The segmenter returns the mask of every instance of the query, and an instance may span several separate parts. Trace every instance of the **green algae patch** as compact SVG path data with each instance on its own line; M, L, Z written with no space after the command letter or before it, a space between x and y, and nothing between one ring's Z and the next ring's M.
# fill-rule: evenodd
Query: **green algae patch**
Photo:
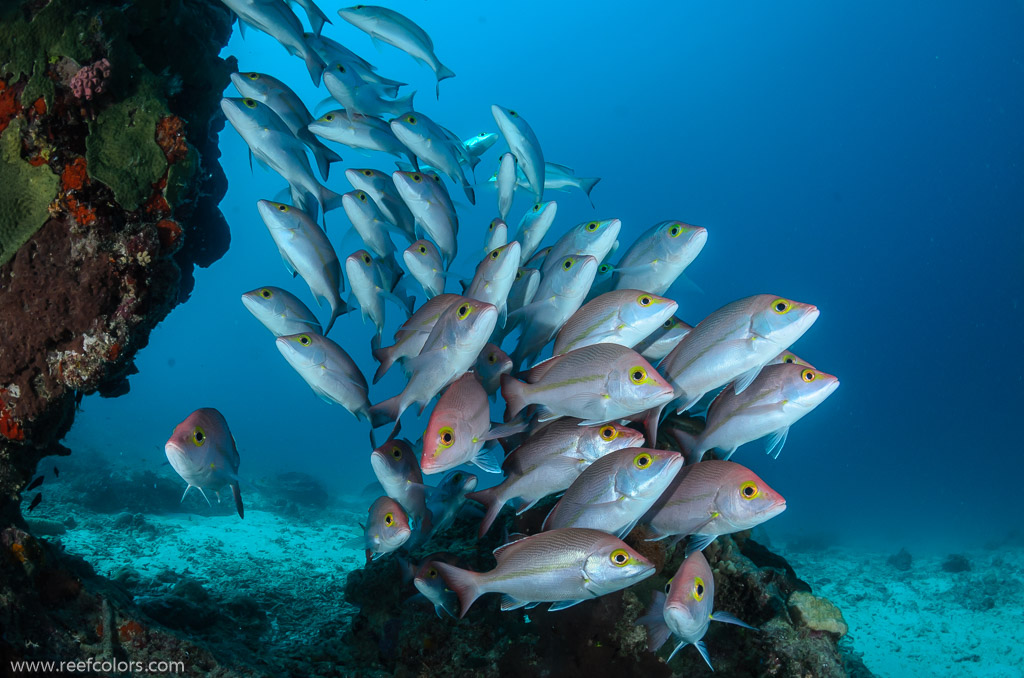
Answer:
M18 249L46 222L49 216L49 206L57 195L59 179L47 165L33 166L21 157L21 135L22 121L17 119L11 122L0 137L0 267L10 260Z
M166 108L160 99L140 93L103 111L91 125L86 142L86 160L90 177L105 184L111 188L118 203L127 211L134 211L153 193L153 184L160 180L167 168L167 159L155 139L157 122L167 113Z

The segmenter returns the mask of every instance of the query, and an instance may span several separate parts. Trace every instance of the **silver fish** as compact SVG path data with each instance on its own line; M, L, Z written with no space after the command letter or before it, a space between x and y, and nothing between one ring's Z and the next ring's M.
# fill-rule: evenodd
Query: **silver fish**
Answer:
M517 272L508 296L507 305L509 314L532 303L540 283L540 270L520 267Z
M392 301L410 315L412 314L413 298L402 299L386 288L382 271L377 263L366 250L358 250L346 258L345 267L353 293L359 304L363 318L368 318L375 324L377 340L382 335L385 319L384 300Z
M398 89L407 84L402 82L384 77L376 73L378 68L339 43L327 37L306 32L305 39L307 44L319 54L325 64L341 63L347 67L353 69L357 76L366 82L381 85L381 92L392 98L397 96Z
M507 224L500 218L494 218L489 225L484 248L485 252L489 252L508 243L508 231Z
M572 255L581 256L587 255L593 256L599 265L615 245L622 223L617 219L591 221L579 224L566 232L551 248L541 268L542 275L547 275L552 268L559 265L565 257Z
M283 357L307 383L317 396L328 402L339 404L359 419L367 417L369 412L368 387L365 378L353 360L339 345L323 336L309 333L278 337L276 344Z
M367 522L364 527L363 543L364 543L368 560L375 560L400 548L409 540L413 530L408 515L400 504L389 497L380 497L369 508Z
M689 225L678 221L665 221L656 225L637 238L633 245L626 251L616 268L618 274L617 289L630 288L642 289L658 295L664 294L702 250L707 240L707 230L701 227Z
M445 285L445 276L444 265L440 254L434 244L428 240L417 240L408 247L403 253L403 258L409 271L422 286L427 299L443 294Z
M540 143L529 124L516 111L492 104L491 110L500 132L528 180L536 202L541 202L545 183L545 165Z
M303 59L310 76L316 86L320 85L321 74L325 65L320 56L305 43L302 25L299 19L283 0L220 0L238 17L239 21L269 35L276 40L291 54Z
M499 312L498 325L504 326L507 315L507 298L516 277L520 256L520 244L514 241L489 252L476 268L474 276L464 292L465 296L496 305Z
M447 473L428 498L428 505L434 518L434 535L443 533L454 521L467 499L466 495L474 490L479 482L476 475L459 470L454 470Z
M600 177L576 177L574 170L566 166L545 161L545 172L544 191L555 190L567 191L571 188L577 188L585 193L593 206L591 194L594 187L601 179ZM517 169L515 182L518 188L530 189L530 182L521 170ZM489 180L497 182L497 173Z
M542 242L553 222L557 212L557 203L553 201L542 203L536 203L525 213L520 222L514 239L522 244L521 261L522 266L536 251L538 246Z
M188 483L182 501L191 488L195 487L210 504L205 490L215 491L219 501L219 490L227 485L231 488L236 510L240 518L245 516L238 481L239 456L234 439L222 414L214 408L201 408L190 414L186 419L176 426L171 436L165 444L165 453L170 464L182 479Z
M290 0L301 7L306 14L314 35L319 36L325 23L332 23L323 12L316 4L314 0Z
M608 292L587 303L574 313L556 335L553 355L560 355L584 346L600 343L613 343L632 348L671 317L677 308L676 301L634 289Z
M496 394L500 386L500 379L502 374L510 374L513 366L511 358L495 344L489 343L484 346L474 366L474 370L480 378L484 388L489 397Z
M392 177L399 194L414 217L417 225L437 246L443 256L443 260L449 263L457 256L458 217L445 186L435 176L425 173L396 171Z
M372 380L376 384L395 362L418 355L437 321L446 309L462 300L462 296L451 294L440 294L427 300L395 333L395 344L388 347L373 347L373 355L380 365Z
M343 207L349 219L365 245L375 255L380 258L389 260L394 258L396 248L388 233L387 229L389 224L371 197L364 191L356 190L343 194Z
M491 132L483 132L463 141L463 144L467 152L473 160L472 164L475 167L483 153L493 147L499 138L498 134Z
M633 348L645 358L653 363L662 359L669 354L682 339L692 328L675 316L672 316Z
M389 98L390 93L396 89L376 82L368 82L361 77L355 68L343 62L333 62L326 67L323 77L324 84L331 96L347 111L369 116L383 117L400 115L405 112L412 110L415 91L403 97Z
M497 194L499 215L502 220L507 219L508 214L512 207L516 185L516 161L515 156L511 153L506 153L501 157L499 169L497 175Z
M425 474L440 473L464 464L473 464L490 473L500 473L500 464L494 455L501 450L495 440L496 436L491 434L490 409L487 395L476 375L468 371L453 382L440 397L431 414L423 435L422 469Z
M394 136L389 125L379 118L349 112L344 109L336 109L325 114L316 120L308 123L307 129L308 133L354 148L377 151L397 156L401 156L409 152L404 145Z
M241 299L246 308L269 330L277 337L304 332L322 333L322 328L315 316L295 295L279 287L268 286L252 290L243 294Z
M370 195L386 219L394 226L412 243L418 239L415 233L415 219L399 195L390 175L375 169L346 169L346 178L354 189L363 191Z
M767 364L769 365L780 364L797 364L814 369L813 365L799 357L790 351L784 351Z
M458 612L458 599L454 592L449 588L435 565L436 562L444 562L454 565L458 565L458 559L455 555L442 553L440 554L432 554L423 560L414 575L413 583L416 589L429 601L434 605L436 613L440 619L442 611L454 618Z
M411 111L394 119L390 123L391 128L396 137L419 159L429 164L446 175L455 183L461 185L470 203L475 205L475 194L465 175L460 161L466 151L457 137L453 140L443 128L420 112Z

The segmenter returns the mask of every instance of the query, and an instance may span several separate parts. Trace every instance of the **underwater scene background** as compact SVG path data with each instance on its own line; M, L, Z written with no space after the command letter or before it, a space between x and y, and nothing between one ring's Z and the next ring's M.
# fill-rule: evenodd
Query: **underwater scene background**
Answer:
M1022 515L1016 485L1024 469L1015 419L1021 405L1024 272L1024 4L1005 2L549 3L400 2L393 5L428 31L443 62L458 75L442 82L437 100L431 71L390 46L377 47L324 1L328 34L416 91L415 107L463 137L497 130L489 105L513 107L529 120L549 160L601 179L588 197L579 191L545 193L559 209L547 245L572 225L592 219L621 218L620 252L654 223L673 218L708 229L708 244L666 295L680 303L676 315L692 325L731 300L766 292L814 303L822 315L792 350L843 383L836 392L794 428L778 460L750 444L737 457L786 497L788 508L755 533L778 548L802 577L841 608L865 667L877 675L1021 676L1020 625L991 623L1024 611ZM202 556L222 528L236 534L222 548L272 541L261 571L234 570L232 579L274 578L267 561L293 573L297 557L338 581L362 564L360 550L342 549L370 504L369 424L318 398L281 357L270 335L239 302L242 292L270 284L292 291L326 322L301 279L290 277L255 207L258 199L278 200L285 183L276 173L251 164L246 144L229 124L220 134L221 162L230 183L221 207L231 228L231 247L221 260L197 273L192 296L153 331L127 394L114 399L87 396L65 443L78 457L100 460L114 474L142 468L177 482L162 447L177 424L198 407L216 407L226 416L239 449L242 495L286 472L305 472L323 484L331 507L350 510L349 528L317 523L318 510L270 518L254 512L240 521L227 509L207 514L194 493L175 514L149 519L162 528L177 523L178 549L194 573L215 570L218 551ZM223 54L237 57L239 70L270 74L289 84L317 116L329 109L302 63L266 34L249 29L243 39L237 26ZM476 206L452 190L460 216L459 255L450 268L467 279L484 252L486 226L497 213L495 191L486 184L505 148L500 140L476 169ZM93 530L63 537L103 574L142 558L121 543L125 526L93 524ZM358 311L339 319L331 335L370 377L372 324L360 322ZM393 172L394 157L331 145L344 156L325 185L340 193L350 190L342 168L367 166ZM362 246L341 209L325 215L328 235L342 259ZM397 368L369 390L372 404L399 393L406 380ZM406 412L402 435L414 441L425 427L430 408L418 419ZM508 220L511 230L533 199L520 189ZM38 508L56 520L76 506L56 500ZM885 557L905 549L914 556L913 568L887 564ZM389 305L385 343L405 317ZM501 478L473 468L485 488ZM966 569L948 563L948 555L966 553ZM963 612L950 609L961 595L973 601ZM174 549L147 554L147 568ZM957 615L971 615L969 629L958 628ZM500 397L491 418L501 421Z

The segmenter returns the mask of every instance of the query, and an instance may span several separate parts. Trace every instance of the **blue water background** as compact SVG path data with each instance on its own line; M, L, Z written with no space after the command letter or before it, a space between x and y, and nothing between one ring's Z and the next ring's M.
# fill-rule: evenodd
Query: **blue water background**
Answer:
M1024 234L1024 11L1020 2L780 2L394 3L430 33L442 61L456 72L435 101L433 73L390 45L375 49L367 36L336 17L336 3L320 2L335 24L324 31L379 66L382 74L412 83L418 109L465 137L495 130L490 103L513 107L531 123L547 159L603 179L593 192L595 210L581 193L548 192L560 207L549 243L569 226L594 218L622 218L621 254L635 236L660 220L678 219L707 227L709 242L687 274L703 293L681 284L669 291L691 324L733 299L762 292L818 304L822 315L794 351L843 382L835 395L794 427L780 459L771 461L755 443L742 448L734 459L750 466L788 499L788 510L769 525L776 535L829 534L886 548L914 541L944 550L980 542L1021 524L1018 485L1024 474L1021 439ZM87 397L67 442L73 449L95 448L127 465L160 465L163 443L177 423L196 407L217 406L226 416L241 450L243 479L286 470L311 471L339 493L352 494L371 480L367 424L318 399L277 353L272 336L240 305L240 293L265 284L284 286L316 309L302 279L290 279L256 210L256 199L275 197L285 183L266 169L250 173L245 145L229 125L220 136L230 187L222 207L231 225L232 247L222 260L198 274L193 298L161 323L140 355L130 394L114 400ZM242 70L263 71L290 82L312 110L328 93L314 88L301 62L258 31L237 32L223 54L237 56ZM452 269L470 275L482 250L486 225L497 213L494 191L478 187L478 206L461 205L460 255ZM372 376L368 343L374 329L354 315L340 321L332 334ZM347 162L333 168L328 187L345 193L344 166L394 170L393 157L338 148ZM328 232L341 258L360 247L341 209L327 215ZM397 393L403 383L396 369L370 391L373 403ZM504 144L498 142L475 172L481 182L493 173ZM509 220L512 229L532 199L520 192ZM407 412L403 432L416 438L423 427ZM402 318L389 304L386 339Z

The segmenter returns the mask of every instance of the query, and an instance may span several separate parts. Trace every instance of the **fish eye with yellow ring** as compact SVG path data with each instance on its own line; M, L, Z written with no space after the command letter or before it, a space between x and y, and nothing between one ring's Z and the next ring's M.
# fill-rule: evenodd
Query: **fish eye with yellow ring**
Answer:
M705 592L705 585L703 579L700 577L696 577L694 581L694 585L692 595L695 601L701 601L704 596Z
M816 377L815 371L810 369L804 369L801 373L801 379L805 382L809 383L814 381Z
M430 568L427 573L427 576L431 578L435 578L439 575L438 574L437 570L434 568Z
M499 258L500 254L500 250L498 249L494 249L490 254L490 258L495 260Z
M363 169L361 173L365 176L370 177L374 176L374 174L373 170L367 169Z
M652 459L651 455L645 452L639 454L634 457L633 463L635 467L641 470L647 468L651 465Z
M751 500L757 497L760 493L758 486L754 481L745 481L740 487L740 493L743 498L747 500Z
M670 317L663 325L664 328L668 329L672 328L675 324L675 319L674 317Z
M413 115L409 115L405 116L404 120L410 124L413 125L417 124L417 118Z
M421 183L422 181L422 177L419 173L415 173L411 175L411 179L415 182L417 183Z
M563 261L562 268L567 271L571 269L574 265L574 261L572 258L568 258Z
M393 514L389 512L385 514L383 522L385 526L389 527L394 524L395 520Z
M192 433L192 441L196 447L200 447L204 445L206 441L206 436L204 431L202 427L196 427Z
M493 352L488 355L488 363L491 364L495 364L497 361L497 355Z
M537 212L540 211L541 207L541 203L536 203L533 207L533 212Z
M422 245L420 245L418 249L418 251L422 254L426 254L427 250L426 246Z
M518 117L518 114L513 110L509 110L509 115L512 117Z
M612 266L609 264L602 264L599 268L599 274L603 275L608 273L612 270Z
M457 310L456 314L458 319L461 320L466 318L472 313L473 309L469 304L462 304Z
M336 63L336 69L340 72L345 74L346 70L342 64L338 63L337 65Z
M786 354L783 359L783 362L787 364L793 364L797 361L795 361L795 357L791 354Z
M273 294L271 290L267 288L263 288L260 292L260 296L265 299L269 299L273 297Z
M586 230L591 232L596 231L599 225L598 222L590 222L585 226Z
M306 334L302 334L297 337L296 341L302 345L307 347L311 345L312 341L310 336Z
M601 428L599 432L600 437L604 440L610 442L618 437L618 430L615 426L607 425Z
M361 191L357 192L357 197L360 201L365 202L367 202L367 196L364 192Z
M396 445L392 449L391 453L394 459L399 460L402 458L402 448Z
M522 277L522 269L518 269L515 278L515 280L519 281Z
M617 567L624 567L629 563L631 559L627 551L623 549L615 549L610 555L610 560L613 565Z
M368 253L364 253L362 257L362 261L366 264L369 265L371 262L371 258Z
M631 382L637 385L643 384L649 381L646 369L641 366L634 366L629 371L629 377Z
M255 72L251 72L246 74L247 78L254 81L259 79L260 78L260 74Z
M278 211L285 213L289 212L291 208L287 205L283 204L278 204L277 207Z
M671 590L671 586L674 579L675 578L672 578L667 581L664 590L665 594L669 594Z
M652 297L648 295L642 295L636 300L640 305L644 307L649 306L653 303Z
M682 227L677 223L670 225L668 230L668 234L673 238L677 238L683 231Z
M329 122L333 121L335 117L333 113L328 113L328 114L323 115L322 120Z
M439 445L443 448L449 448L455 443L455 437L453 429L450 427L444 427L439 430Z
M257 103L254 99L250 98L244 98L242 101L245 106L251 109L257 108Z
M771 306L774 312L781 315L786 313L791 310L792 306L791 302L785 299L779 298L772 302Z

